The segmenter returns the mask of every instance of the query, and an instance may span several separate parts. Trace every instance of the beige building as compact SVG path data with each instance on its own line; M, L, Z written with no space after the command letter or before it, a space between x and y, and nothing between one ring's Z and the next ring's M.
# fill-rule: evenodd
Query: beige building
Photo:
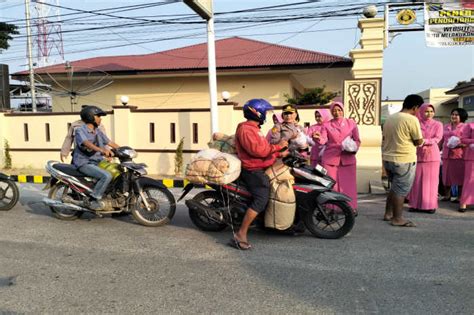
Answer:
M207 62L207 44L200 44L146 55L110 56L87 59L36 69L35 74L38 81L52 85L53 112L75 112L84 104L95 104L109 111L115 105L120 104L120 97L125 94L130 98L128 103L141 109L166 109L209 108L209 96ZM342 94L344 80L351 78L352 60L347 58L311 51L257 41L238 37L234 37L216 41L217 86L218 92L229 91L232 101L242 105L250 98L265 98L276 106L286 104L286 95L292 97L300 95L310 88L326 86L326 90ZM28 73L22 72L14 75L15 79L28 80Z
M458 106L454 106L464 108L468 112L470 121L474 121L474 77L469 81L464 81L460 82L452 89L451 89L445 93L451 97L455 96L451 101L451 103L454 103Z

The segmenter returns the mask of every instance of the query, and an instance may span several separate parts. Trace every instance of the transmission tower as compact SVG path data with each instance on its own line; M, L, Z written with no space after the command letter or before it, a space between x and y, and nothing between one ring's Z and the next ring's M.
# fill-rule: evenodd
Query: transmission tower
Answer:
M36 29L36 33L32 39L36 49L36 67L41 67L64 62L64 53L61 28L61 19L59 5L59 0L42 0L38 1L33 1L36 17L34 21Z

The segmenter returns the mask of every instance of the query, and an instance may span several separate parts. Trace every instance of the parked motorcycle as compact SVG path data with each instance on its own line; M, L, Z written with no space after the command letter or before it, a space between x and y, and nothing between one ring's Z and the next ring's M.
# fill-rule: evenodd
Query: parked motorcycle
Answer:
M295 180L293 187L296 197L296 213L294 226L304 226L316 237L327 239L336 239L345 236L353 228L355 221L353 210L348 203L351 199L344 194L331 190L335 184L334 179L327 175L327 170L319 165L314 168L306 164L306 159L296 152L292 152L289 156L284 158L283 162L290 167ZM193 223L200 229L206 231L222 231L228 226L240 226L247 208L248 201L251 196L242 181L238 180L229 184L223 185L207 184L213 189L200 192L193 198L185 201L189 211L189 215ZM185 197L196 185L188 184L184 189L179 201ZM257 217L257 225L263 226L264 212Z
M55 217L62 220L73 220L79 218L83 213L88 212L101 216L105 214L131 213L135 220L146 226L159 226L167 224L173 218L176 208L176 203L173 195L162 183L145 176L147 172L145 163L134 163L132 159L137 156L137 151L127 146L111 150L120 163L109 163L104 160L98 165L112 173L113 179L107 188L102 199L105 205L104 209L95 211L88 208L90 204L90 197L97 179L89 177L78 171L74 165L60 163L56 161L48 161L46 167L47 172L52 176L48 185L49 191L48 198L44 198L43 202L49 206Z
M0 211L7 211L11 209L15 206L19 199L19 192L18 188L13 180L6 174L0 173Z

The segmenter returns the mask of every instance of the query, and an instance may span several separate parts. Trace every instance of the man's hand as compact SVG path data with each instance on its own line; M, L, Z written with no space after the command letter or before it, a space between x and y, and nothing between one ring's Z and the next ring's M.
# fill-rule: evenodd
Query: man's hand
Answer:
M107 157L111 157L113 156L113 152L111 150L104 148L101 151L101 152L107 159Z
M60 154L60 158L61 162L64 162L67 157L67 155Z
M284 140L282 140L277 144L281 147L284 148L284 147L288 147L288 141Z
M285 157L289 155L290 154L289 150L284 150L286 151L280 152L280 157Z

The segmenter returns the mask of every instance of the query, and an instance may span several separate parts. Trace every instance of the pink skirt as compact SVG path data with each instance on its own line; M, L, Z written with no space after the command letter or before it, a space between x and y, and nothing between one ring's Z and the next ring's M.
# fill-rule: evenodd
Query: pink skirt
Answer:
M431 162L419 162L416 166L416 173L412 188L407 198L409 199L409 207L422 210L430 210L438 208L438 191L440 163L439 161L433 161Z
M356 164L343 166L343 165L334 166L334 165L323 164L323 167L327 169L329 177L330 176L337 181L333 189L338 192L343 193L351 198L350 206L356 211L357 207L357 193L356 170Z
M464 160L460 159L443 159L442 174L442 178L444 186L463 185L464 177Z
M460 204L473 205L474 203L474 161L472 160L466 160L465 163L465 174L466 176L464 178L462 194L460 198Z

